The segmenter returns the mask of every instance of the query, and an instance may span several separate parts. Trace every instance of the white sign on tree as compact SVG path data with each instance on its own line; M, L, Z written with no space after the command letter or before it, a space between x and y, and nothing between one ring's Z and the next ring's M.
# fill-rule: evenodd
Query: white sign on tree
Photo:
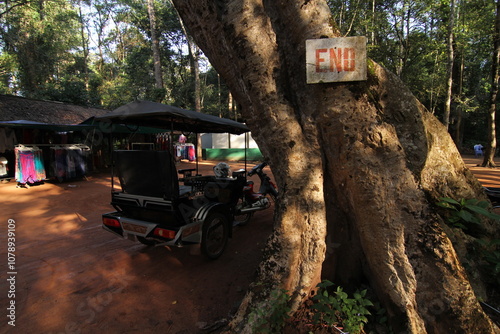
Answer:
M367 76L366 63L366 37L361 36L359 37L349 37L322 39L306 40L306 61L307 83L317 83L355 81L361 81L366 80Z

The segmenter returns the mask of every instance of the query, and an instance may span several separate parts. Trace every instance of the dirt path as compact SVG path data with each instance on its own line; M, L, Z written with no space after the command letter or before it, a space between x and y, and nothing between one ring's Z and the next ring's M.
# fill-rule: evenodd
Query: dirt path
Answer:
M467 155L462 157L467 166L480 181L484 186L491 187L500 187L500 168L487 168L477 166L482 163L483 159L481 156L477 158L472 155ZM495 160L495 164L500 167L500 158L496 157Z
M249 225L237 228L224 255L216 261L208 261L199 253L199 247L174 248L162 247L152 248L117 238L100 228L101 214L112 210L110 204L110 178L104 174L90 176L88 180L65 183L48 183L27 189L17 189L14 182L0 185L0 316L0 333L162 333L183 334L200 333L200 329L219 320L227 319L237 307L254 276L265 240L272 230L272 209L256 213ZM465 156L465 161L485 184L500 187L500 170L474 167L481 160ZM8 268L7 235L9 227L15 234L15 257L12 268ZM7 323L11 302L15 302L15 328ZM199 164L204 174L209 174L214 163ZM11 285L7 278L15 278L15 285ZM243 166L231 163L233 170Z
M47 183L27 189L16 188L15 183L0 184L1 213L0 238L0 308L1 312L0 333L197 333L206 325L228 317L237 307L254 275L261 256L261 249L272 228L272 208L264 212L257 212L247 226L236 228L225 253L217 261L208 261L200 254L199 247L194 246L182 248L148 247L115 237L101 228L101 214L113 210L110 204L110 178L106 175L95 175L84 181L65 183ZM15 270L8 269L6 237L9 219L15 230ZM15 302L15 328L9 325L6 310L11 300ZM15 298L8 297L10 286L5 278L8 272L15 272ZM200 169L210 171L212 165L200 165ZM234 171L236 164L231 164Z

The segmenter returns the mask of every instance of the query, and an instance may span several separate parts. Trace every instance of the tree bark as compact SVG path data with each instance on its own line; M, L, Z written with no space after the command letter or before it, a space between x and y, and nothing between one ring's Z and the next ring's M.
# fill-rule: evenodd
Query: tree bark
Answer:
M199 59L199 49L192 39L192 38L188 33L185 27L181 17L179 15L179 21L183 32L186 38L188 49L188 55L191 75L194 87L194 108L196 112L201 112L202 107L201 100L201 84L200 80ZM201 136L197 133L196 140L196 153L199 158L202 157L202 149Z
M160 49L158 35L156 27L156 15L154 7L154 0L147 0L147 6L150 25L151 36L154 67L155 87L157 90L156 102L160 102L164 99L163 82L163 78L160 53Z
M447 71L446 96L444 110L443 123L448 131L450 121L451 107L452 95L453 75L454 53L453 45L454 39L454 33L453 33L455 21L455 0L450 0L450 12L448 26L447 52L448 59L447 64Z
M493 36L494 48L492 64L492 80L490 96L490 101L487 119L488 123L488 140L482 164L483 167L496 167L494 160L496 149L496 128L495 119L497 106L497 102L499 78L500 45L500 0L497 0L496 5L495 32Z
M347 287L355 288L361 283L369 283L388 312L394 332L428 333L499 332L480 308L466 274L446 232L447 228L434 210L434 203L441 197L479 197L481 186L466 168L443 125L417 101L396 76L369 60L367 82L306 84L305 39L339 36L329 24L330 10L324 1L314 1L174 0L175 5L192 35L230 88L263 154L269 158L280 192L275 213L275 229L268 242L256 284L251 287L231 324L231 332L251 333L253 324L248 321L248 314L269 302L269 292L276 287L289 291L293 311L297 309L321 279L327 278Z
M89 55L88 40L85 35L85 23L84 16L82 12L82 8L81 1L78 1L78 14L80 26L80 31L82 44L84 64L84 78L86 97L85 102L89 105L89 73L88 69L89 61Z

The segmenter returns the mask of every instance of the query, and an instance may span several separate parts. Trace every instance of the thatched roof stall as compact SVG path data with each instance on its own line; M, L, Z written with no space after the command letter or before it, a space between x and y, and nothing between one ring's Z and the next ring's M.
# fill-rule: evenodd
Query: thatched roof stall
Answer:
M6 95L0 95L0 121L24 120L54 124L78 124L94 116L99 116L110 112L104 109L79 106L73 105L67 103L30 99L21 97Z
M30 99L16 96L0 95L0 156L8 160L8 177L14 177L16 155L14 151L15 145L32 145L43 151L43 159L48 176L55 176L52 148L56 146L69 150L69 144L88 144L89 147L94 146L92 150L88 149L88 168L97 166L96 162L103 161L103 158L96 160L97 155L103 157L102 147L109 146L105 138L97 142L93 139L95 131L95 126L81 123L90 118L108 113L105 109L77 106L65 103ZM85 142L90 139L90 144Z
M103 109L78 106L65 103L30 99L16 96L0 95L0 157L7 158L9 165L9 177L13 177L16 157L14 149L17 144L18 149L33 146L42 151L48 176L58 175L60 171L54 170L54 149L62 149L71 150L76 145L76 150L85 147L87 151L86 157L88 170L101 169L107 167L110 163L109 158L112 145L129 146L131 142L140 143L154 143L157 134L166 130L142 126L113 124L108 121L96 120L100 116L107 115L110 111ZM0 178L3 176L0 169Z

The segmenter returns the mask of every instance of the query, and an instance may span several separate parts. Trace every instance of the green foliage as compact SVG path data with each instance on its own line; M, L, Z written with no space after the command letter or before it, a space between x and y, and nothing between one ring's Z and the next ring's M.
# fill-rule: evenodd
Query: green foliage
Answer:
M350 298L348 294L343 291L342 287L338 286L332 295L327 290L334 285L331 281L326 280L318 284L319 289L318 294L313 297L313 301L317 302L311 308L316 311L313 317L314 324L321 324L325 323L330 326L335 326L339 325L343 326L344 330L350 333L361 333L365 324L368 322L367 316L371 314L367 308L374 305L366 296L367 290L357 291L353 294L353 298ZM387 319L381 317L381 321L386 321Z
M286 290L277 288L272 290L266 304L262 307L255 308L249 315L249 322L253 324L253 333L266 334L272 334L280 332L289 316L288 314L291 309L288 305L290 298Z
M493 213L488 210L490 204L486 201L480 201L476 199L471 199L467 200L463 199L459 201L449 198L442 198L436 205L447 209L446 219L450 225L464 230L468 230L474 227L482 226L481 218L483 217L497 221L500 221L500 215ZM470 255L481 263L481 267L486 271L488 279L498 286L500 283L500 239L490 239L489 237L481 239L478 237L475 241L475 245L469 249Z
M419 100L433 113L438 117L443 113L444 100L447 94L446 85L447 72L444 64L447 60L446 46L450 19L450 1L409 0L359 1L355 2L348 0L327 0L331 9L333 25L338 28L343 36L366 36L368 40L367 50L370 58L397 74ZM453 29L454 39L453 43L455 60L453 78L453 108L456 117L461 116L464 135L464 139L485 140L487 136L484 112L487 108L487 104L491 79L491 55L493 48L495 2L480 0L456 1L456 16ZM455 130L452 124L451 134Z
M486 240L480 239L476 241L481 245L480 252L482 258L486 263L484 267L489 274L491 279L496 282L497 285L500 284L500 239Z
M393 333L392 328L388 322L388 317L386 309L381 307L380 303L376 302L373 307L375 311L371 316L369 320L375 322L377 326L384 328L384 333L388 334Z
M0 94L13 94L15 87L12 86L14 85L13 78L13 73L15 73L18 65L14 54L8 52L0 53Z
M461 199L458 201L451 198L442 197L437 205L446 209L448 214L446 217L447 222L452 226L466 230L471 227L472 224L481 225L481 216L495 220L500 220L500 215L488 211L489 202L475 199Z
M137 98L156 100L187 108L194 108L194 91L184 34L175 9L169 1L154 1L163 75L164 89L155 88L151 47L150 25L146 2L134 0L106 0L84 1L55 0L51 1L29 1L13 6L16 2L0 2L0 92L22 95L35 98L53 99L78 104L99 105L111 109ZM426 107L438 117L442 111L446 88L446 40L449 18L449 1L414 0L410 1L396 0L365 1L327 0L332 12L330 24L344 36L367 36L369 57L396 73ZM454 29L455 62L453 107L462 117L464 140L486 140L485 121L491 79L492 43L495 9L495 2L481 0L457 1L457 18ZM201 67L202 79L201 87L203 112L235 118L234 113L229 114L227 86L218 82L208 63Z
M5 17L4 25L5 31L1 36L5 45L5 49L15 55L17 64L16 72L10 73L11 77L15 76L20 90L25 96L38 98L40 92L46 91L56 83L60 77L64 75L66 65L74 63L74 55L79 43L78 26L78 17L69 2L62 0L28 2L23 6L15 7Z

